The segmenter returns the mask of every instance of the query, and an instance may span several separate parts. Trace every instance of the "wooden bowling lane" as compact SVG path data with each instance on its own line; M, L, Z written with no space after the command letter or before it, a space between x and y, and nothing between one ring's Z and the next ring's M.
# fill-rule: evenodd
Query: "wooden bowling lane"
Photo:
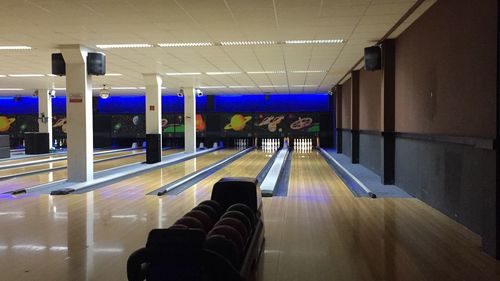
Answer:
M53 154L43 155L33 155L30 157L25 157L18 159L13 159L9 160L5 159L0 159L0 166L7 165L22 163L23 163L31 161L44 160L51 159L55 159L67 156L67 154L65 153L51 153ZM94 150L94 153L99 152L111 151L115 149L100 149L98 150ZM139 150L134 150L137 151L141 150L144 151L142 149L137 149Z
M385 281L416 280L500 280L500 263L481 252L479 238L474 234L452 220L416 199L374 199L353 197L338 177L319 154L314 152L307 154L293 154L288 197L263 198L266 233L266 246L264 255L260 262L257 280L347 280Z
M67 166L67 160L62 160L58 161L54 161L49 163L46 163L35 165L24 166L15 168L7 169L0 170L0 177L3 176L13 175L22 173L35 171ZM124 151L113 153L102 155L98 155L94 156L94 160L100 160L109 159L115 157L128 155L132 156L139 153L144 152L144 150L134 150L132 151ZM144 154L141 155L144 156Z
M202 155L196 158L163 168L154 170L150 172L104 187L98 189L92 192L98 197L103 196L109 196L109 194L113 193L117 196L137 196L141 197L146 194L167 184L222 160L237 152L236 150L230 149L225 149Z
M126 280L125 264L129 254L137 248L144 244L147 234L152 228L167 227L184 214L195 202L190 202L186 205L173 197L169 198L145 195L146 191L130 196L126 193L117 192L118 185L115 189L107 188L88 193L64 196L30 195L17 200L6 196L0 198L0 224L8 228L0 233L0 256L7 258L0 260L0 269L7 273L2 273L2 278L14 278L10 280L35 280L42 275L44 280ZM236 152L232 150L223 150L216 153L204 155L197 160L197 168L210 158L215 161ZM187 167L182 163L178 163L181 170L176 176L181 176L192 172L192 166ZM212 154L220 157L207 157ZM206 156L206 160L198 160Z
M266 229L266 249L258 271L258 280L306 280L310 281L343 280L411 281L416 280L461 280L466 281L499 280L500 266L498 262L480 252L478 237L438 212L415 199L382 199L354 198L322 158L312 152L310 157L293 156L289 195L285 197L264 198L264 214ZM192 187L177 196L130 196L116 197L113 192L98 198L92 193L63 196L27 196L19 200L0 195L0 269L2 280L30 281L35 280L73 281L88 280L126 280L126 262L130 253L145 244L148 232L154 228L168 227L195 205L208 197L203 187ZM229 175L250 175L251 164L265 159L253 158L257 153L251 153L225 167Z
M51 172L45 172L32 175L24 176L13 178L8 180L0 181L0 193L3 193L23 188L30 187L55 181L62 180L67 178L67 170L65 169L55 171ZM129 164L145 161L145 153L140 155L97 163L94 164L94 170L95 172L104 170ZM163 156L168 155L175 153L181 152L181 150L175 149L170 149L163 152ZM108 155L102 157L110 157Z
M188 202L195 198L196 204L204 200L209 199L213 185L220 179L224 177L256 177L272 156L273 152L264 152L261 150L254 150L249 153L201 181L176 196L180 200L185 200Z

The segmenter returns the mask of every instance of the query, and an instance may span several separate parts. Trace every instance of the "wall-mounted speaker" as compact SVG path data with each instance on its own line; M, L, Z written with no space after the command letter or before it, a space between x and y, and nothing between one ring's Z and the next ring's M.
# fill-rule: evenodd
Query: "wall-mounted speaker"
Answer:
M54 53L51 55L52 65L52 74L60 76L62 76L66 75L66 71L65 62L62 53Z
M87 71L88 75L105 75L106 71L106 56L102 53L88 53L87 58Z
M380 70L382 66L381 60L382 60L381 56L382 56L381 52L381 48L378 46L371 46L373 47L368 47L364 49L364 54L365 70L370 71Z

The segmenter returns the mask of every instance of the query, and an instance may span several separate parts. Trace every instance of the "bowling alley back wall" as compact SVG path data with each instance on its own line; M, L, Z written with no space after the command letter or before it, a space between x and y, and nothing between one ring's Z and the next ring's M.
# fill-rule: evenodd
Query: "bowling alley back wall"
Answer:
M331 113L333 109L326 94L304 94L302 95L250 95L204 96L196 98L197 111L196 122L197 136L202 137L207 135L226 137L247 137L315 136L320 133L320 115ZM106 99L94 98L94 134L101 137L124 138L145 138L145 96L117 96ZM18 100L11 97L1 97L0 102L0 134L9 134L13 137L21 138L24 132L38 131L38 101L36 97L22 97ZM163 136L168 137L183 137L184 131L184 122L183 117L184 99L176 96L162 96L162 118ZM64 137L67 129L66 116L66 100L64 96L60 96L53 99L53 132L56 137Z

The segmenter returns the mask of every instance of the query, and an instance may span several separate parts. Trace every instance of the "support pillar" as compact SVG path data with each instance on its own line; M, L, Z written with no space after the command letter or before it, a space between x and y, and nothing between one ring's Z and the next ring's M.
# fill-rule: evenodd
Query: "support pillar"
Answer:
M392 39L383 41L382 46L382 72L381 95L381 129L382 133L381 150L381 180L383 184L394 184L395 180L395 41Z
M184 136L185 152L190 153L194 153L196 150L196 90L193 88L186 88L184 91L184 122L185 132Z
M359 138L360 140L359 131L359 91L360 75L359 70L352 71L351 80L351 84L352 82L351 89L351 154L352 152L351 162L355 164L359 163Z
M335 99L336 121L336 152L339 154L343 153L342 152L342 87L340 86L336 86L334 96L335 94Z
M162 79L160 75L155 73L156 74L143 74L146 91L146 108L145 112L146 122L147 149L146 162L149 164L156 163L161 161L162 151L162 118L161 114L162 112L161 95Z
M49 137L49 150L53 146L52 119L52 99L48 93L48 89L37 89L38 95L38 118L39 132L44 133L48 133Z
M83 182L93 180L93 118L92 113L93 109L92 104L92 77L87 74L87 65L86 65L88 50L80 45L65 45L60 48L66 64L66 89L67 127L67 132L68 182Z
M499 147L500 133L500 77L499 79L500 71L500 3L497 3L497 71L496 75L497 79L496 104L496 149L495 147L496 155L496 210L495 214L496 218L495 244L489 252L493 252L493 256L498 260L500 260L500 175L500 151Z

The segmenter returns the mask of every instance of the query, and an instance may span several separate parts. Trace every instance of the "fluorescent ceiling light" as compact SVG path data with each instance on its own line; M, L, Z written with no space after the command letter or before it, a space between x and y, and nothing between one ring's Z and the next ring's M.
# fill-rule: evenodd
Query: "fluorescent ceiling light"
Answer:
M200 86L197 88L204 89L215 89L228 88L225 86Z
M139 88L137 87L111 87L112 90L136 90Z
M66 90L66 88L52 88L57 91L62 91Z
M0 46L0 50L31 50L32 48L33 47L27 46Z
M106 73L105 76L123 76L123 74L117 73Z
M288 85L262 85L258 87L262 88L281 88L288 87Z
M46 75L42 74L8 74L8 77L18 78L33 77L43 77Z
M122 48L150 48L154 46L150 44L138 43L140 44L110 44L96 45L97 48L105 49Z
M207 75L226 75L241 74L241 72L206 72Z
M237 85L235 86L227 86L230 88L252 88L256 86L241 86Z
M246 73L248 74L283 74L286 72L282 70L278 70L280 71L252 71Z
M291 87L295 88L310 87L318 87L318 85L292 85Z
M46 76L51 77L59 77L57 75L53 74L46 74Z
M292 73L323 73L327 71L324 70L303 70L299 71L292 71Z
M175 76L192 75L200 75L203 73L197 72L174 72L172 73L165 73L165 75L170 76Z
M0 75L0 78L2 78L6 77L6 75Z
M275 41L227 41L225 42L221 42L219 43L223 46L236 46L253 45L272 45L278 43Z
M324 39L320 40L287 40L286 39L285 44L336 44L343 43L346 41L343 39Z
M25 89L19 88L0 88L0 91L22 91Z
M211 46L215 45L211 42L191 42L189 43L158 43L158 46L161 47L194 47L207 46Z
M137 87L137 89L144 90L147 88L143 86L140 87ZM161 87L162 91L163 90L167 89L167 87Z

